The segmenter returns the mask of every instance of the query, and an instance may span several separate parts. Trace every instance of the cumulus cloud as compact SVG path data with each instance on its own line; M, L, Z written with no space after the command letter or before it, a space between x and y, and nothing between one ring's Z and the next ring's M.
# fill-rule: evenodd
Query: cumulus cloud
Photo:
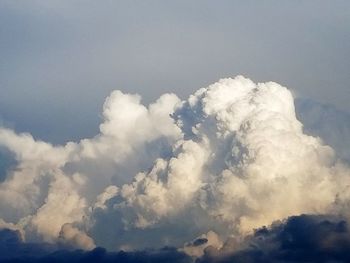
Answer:
M72 224L67 223L63 225L59 234L60 239L65 243L69 244L71 247L75 247L82 248L88 250L95 248L95 245L93 240L83 232L81 231L77 228L72 225Z
M85 249L102 246L112 249L142 249L149 246L160 247L167 245L180 247L191 256L201 256L206 247L215 245L219 250L223 240L232 237L243 237L251 235L255 229L290 216L306 213L319 214L342 214L346 217L350 217L346 212L350 205L350 169L334 150L318 137L305 133L302 123L297 119L294 98L288 89L274 82L256 83L241 76L231 79L223 79L205 88L200 89L184 101L180 101L175 94L166 94L148 106L142 105L140 96L115 91L107 98L103 108L103 121L100 126L100 133L94 137L60 146L36 140L30 134L17 134L10 129L0 128L0 146L13 154L15 163L0 184L0 207L2 224L23 232L26 239L54 243L61 242Z

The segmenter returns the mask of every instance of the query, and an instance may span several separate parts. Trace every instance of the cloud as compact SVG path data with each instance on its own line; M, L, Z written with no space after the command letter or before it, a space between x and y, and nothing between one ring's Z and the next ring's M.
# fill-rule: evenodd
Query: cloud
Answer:
M78 229L70 224L67 223L62 226L61 232L60 230L59 236L62 241L62 242L67 243L72 247L76 247L85 249L86 250L90 250L96 247L93 240L83 232Z
M7 229L2 229L0 232L0 261L5 263L16 262L97 262L140 262L165 262L188 263L192 262L191 258L184 253L178 251L174 248L164 248L157 250L147 250L131 252L126 252L122 251L116 252L108 252L104 249L99 247L88 251L70 249L66 247L43 243L24 243L21 239L18 231L14 231Z
M113 252L108 252L104 249L99 247L88 251L69 249L65 247L43 243L24 243L18 231L6 229L0 230L0 262L174 262L178 263L193 262L200 263L249 262L348 262L350 258L350 236L348 222L343 218L332 215L301 215L290 217L286 220L274 222L271 226L265 226L255 230L253 234L242 238L229 238L224 242L220 241L215 233L210 232L185 245L183 252L171 247L165 247L161 249L149 249L127 252L123 251Z
M146 164L150 165L151 160L167 151L168 144L167 140L172 141L179 136L179 129L173 124L169 115L178 101L177 96L170 94L166 94L147 108L140 104L140 96L130 95L116 91L107 99L104 108L105 121L101 126L101 134L91 139L85 139L78 143L69 142L64 146L54 146L48 143L34 140L30 134L16 134L11 130L1 127L0 134L0 146L13 153L18 164L16 167L0 186L0 208L6 222L14 222L26 228L28 233L33 236L37 235L46 241L53 242L57 239L63 225L67 223L82 222L90 207L102 205L107 197L102 195L102 189L113 189L114 186L110 186L113 180L130 181L132 177L128 179L125 174L120 174L125 177L121 179L115 174L115 170L142 169ZM153 149L147 150L155 140L159 140L158 146ZM95 166L95 170L87 171L88 165ZM129 157L128 161L124 160Z
M5 229L0 229L0 262L25 262L25 260L31 259L31 261L35 261L44 256L57 250L61 248L56 245L44 243L30 243L24 242L20 233L18 230L12 230L4 228Z
M19 232L8 229L0 229L0 261L3 262L80 262L167 262L186 263L192 262L190 257L183 253L178 251L174 248L165 248L157 250L149 250L130 252L118 251L120 252L108 252L102 248L96 248L89 251L69 249L63 246L52 245L45 243L25 243L21 238Z
M110 250L142 250L146 247L160 248L165 246L180 247L191 256L200 256L206 246L215 244L220 249L220 241L232 237L244 237L252 234L254 229L294 215L307 214L341 214L348 218L350 194L350 170L347 163L319 138L305 133L302 123L297 119L293 96L288 89L274 82L256 83L242 76L224 79L205 88L200 89L183 102L175 94L166 94L148 106L142 105L140 96L114 91L104 102L100 133L93 137L59 146L36 140L29 134L18 134L9 129L0 128L0 146L13 155L16 162L15 167L8 170L5 178L0 184L0 207L2 224L21 231L27 242L62 243L87 250L100 245Z
M302 215L290 217L285 222L276 222L270 227L264 227L256 230L252 236L248 236L242 243L235 240L227 240L221 249L217 249L213 247L206 248L204 256L196 262L198 263L211 262L309 262L348 262L350 259L350 235L347 221L343 219L332 216L320 215Z
M221 249L223 245L223 241L220 238L215 232L211 231L210 230L207 234L203 234L199 237L192 241L193 242L186 243L182 250L188 255L192 256L190 257L198 258L204 255L204 252L207 247L209 247L217 249Z

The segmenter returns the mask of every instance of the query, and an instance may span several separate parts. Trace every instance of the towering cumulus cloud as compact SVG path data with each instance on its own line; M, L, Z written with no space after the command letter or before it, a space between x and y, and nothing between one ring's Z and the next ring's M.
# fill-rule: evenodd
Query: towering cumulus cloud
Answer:
M321 139L304 134L302 125L296 118L294 100L290 91L276 83L270 82L257 84L246 78L239 76L233 79L223 79L208 87L200 89L185 101L180 101L175 94L166 94L147 107L141 104L139 96L115 91L107 98L103 110L104 121L100 126L100 133L93 138L58 146L35 140L28 134L18 134L6 128L0 128L0 142L1 152L15 158L0 177L0 227L15 230L22 234L24 240L63 244L88 249L100 246L113 250L129 250L170 245L178 248L191 256L202 256L207 245L220 250L227 238L249 236L257 228L294 215L306 214L332 214L347 217L350 205L350 170L346 163L338 160L333 149L323 143Z

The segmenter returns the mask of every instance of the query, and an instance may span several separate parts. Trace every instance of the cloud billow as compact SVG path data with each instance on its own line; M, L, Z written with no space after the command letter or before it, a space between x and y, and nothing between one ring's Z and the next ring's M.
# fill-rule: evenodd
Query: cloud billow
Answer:
M94 137L55 146L45 142L34 140L30 134L18 134L8 128L0 128L0 146L10 152L16 161L0 184L0 227L17 231L26 242L42 242L90 250L101 246L114 251L142 250L149 248L176 247L191 257L203 257L207 247L213 247L219 251L225 247L224 240L252 236L254 230L294 215L307 214L341 215L347 221L350 195L349 184L350 170L347 163L338 157L334 149L327 145L319 138L305 133L301 122L297 119L293 96L288 89L274 82L257 83L238 75L235 79L222 79L206 88L201 88L183 102L175 94L164 94L155 102L147 107L141 104L140 96L114 91L106 100L103 107L103 121L100 126L100 133Z

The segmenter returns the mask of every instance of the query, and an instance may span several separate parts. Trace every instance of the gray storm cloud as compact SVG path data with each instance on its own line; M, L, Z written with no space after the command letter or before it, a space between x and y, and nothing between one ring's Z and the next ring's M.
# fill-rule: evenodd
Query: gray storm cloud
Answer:
M304 213L315 214L344 214L350 203L350 170L331 147L324 144L320 138L305 134L302 125L296 117L294 99L289 89L273 82L256 84L247 78L240 76L233 79L223 79L206 88L200 89L183 102L175 94L166 94L147 107L141 104L139 96L115 91L107 98L103 107L103 119L99 134L92 138L55 146L45 142L34 140L30 134L17 134L10 129L0 128L0 146L13 154L16 161L7 172L0 184L0 226L20 230L25 239L49 242L62 242L89 250L99 244L111 249L133 249L147 246L182 245L198 237L207 241L196 245L185 245L183 250L191 255L200 256L207 243L219 247L224 239L231 236L246 236L259 227L290 216Z

